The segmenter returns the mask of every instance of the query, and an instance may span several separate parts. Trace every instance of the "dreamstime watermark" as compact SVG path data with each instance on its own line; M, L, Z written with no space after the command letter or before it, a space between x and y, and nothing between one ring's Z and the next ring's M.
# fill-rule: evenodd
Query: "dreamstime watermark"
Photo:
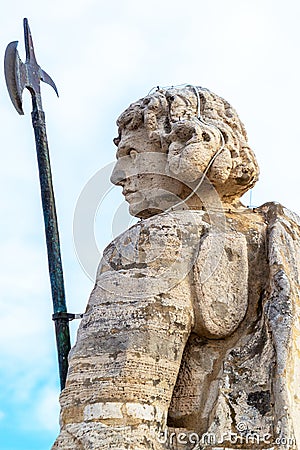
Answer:
M296 443L295 438L282 437L273 438L270 433L265 433L261 434L253 431L248 431L248 425L244 422L239 422L236 427L237 432L228 431L217 435L216 433L208 432L201 435L195 432L188 433L182 432L177 433L173 432L169 429L159 433L157 436L157 441L161 444L176 448L177 445L189 445L189 450L199 450L206 446L213 446L213 450L228 450L231 448L241 448L240 445L259 445L262 449L266 445L279 445L284 446L287 448L295 448ZM236 445L238 447L228 447Z
M155 217L136 223L130 230L118 236L120 222L129 224L130 220L124 205L115 205L115 213L112 222L112 236L114 249L124 267L158 267L158 270L147 274L134 272L131 278L130 271L119 270L104 251L103 262L107 269L97 280L97 284L106 291L116 295L128 295L136 297L158 294L170 290L187 275L193 266L197 257L201 238L199 231L199 212L192 211L172 189L175 183L186 186L195 193L203 207L207 222L203 223L203 235L210 229L209 249L206 253L206 260L202 261L200 277L202 282L208 279L217 267L224 249L225 235L225 216L219 195L206 177L200 189L196 190L197 184L183 182L180 178L167 172L167 154L152 152L146 152L136 156L134 162L128 155L118 159L118 169L126 181L130 180L130 187L122 185L132 213L138 216L143 209L156 210L160 208L162 213L157 223ZM113 186L109 180L116 163L114 162L101 169L90 179L81 192L76 205L73 223L73 235L76 254L83 269L88 276L93 279L101 257L95 235L95 220L99 207L112 189L121 189L120 186ZM145 237L150 223L154 223L157 233L150 233L145 246ZM168 254L172 242L172 254L167 264L161 264L162 255ZM157 239L159 235L156 223L164 227L165 238ZM171 228L176 231L177 239L173 240L166 230ZM132 180L138 180L134 189ZM187 230L187 223L191 223L190 230ZM154 182L149 184L149 179Z

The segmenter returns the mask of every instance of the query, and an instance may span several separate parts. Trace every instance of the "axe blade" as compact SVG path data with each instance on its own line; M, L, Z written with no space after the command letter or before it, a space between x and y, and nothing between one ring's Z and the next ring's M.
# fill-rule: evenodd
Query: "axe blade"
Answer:
M56 86L54 82L50 76L43 70L40 67L39 71L40 79L44 82L50 85L54 90L57 95L58 98L59 96L58 91Z
M28 88L31 93L33 101L38 102L38 108L42 110L40 91L40 80L50 85L54 90L58 97L58 90L53 80L45 71L41 69L36 60L33 46L32 37L27 19L24 19L24 31L26 54L26 60L25 65L21 60L17 49L18 41L11 42L6 49L4 61L4 66L6 82L8 90L12 103L19 114L23 115L24 113L22 105L22 96L24 88Z
M18 41L14 41L9 44L8 45L5 52L4 65L6 83L9 94L12 102L17 111L21 115L25 114L22 107L22 95L25 85L26 75L26 71L25 66L21 60L18 53L17 49Z

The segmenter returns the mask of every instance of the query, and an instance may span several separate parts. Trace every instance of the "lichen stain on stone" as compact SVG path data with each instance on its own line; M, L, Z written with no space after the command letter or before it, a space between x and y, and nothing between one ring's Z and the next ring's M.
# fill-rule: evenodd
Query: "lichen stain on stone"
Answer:
M260 413L263 416L270 411L271 407L270 401L271 397L270 392L269 390L265 391L258 391L252 392L248 394L247 402L249 406L252 406L256 408Z

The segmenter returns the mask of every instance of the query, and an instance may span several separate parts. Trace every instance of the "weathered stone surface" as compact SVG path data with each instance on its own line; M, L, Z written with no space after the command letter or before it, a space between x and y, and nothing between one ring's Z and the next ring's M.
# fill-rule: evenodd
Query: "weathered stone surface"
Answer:
M255 158L248 145L245 131L236 113L226 101L206 90L187 87L160 90L133 104L119 117L118 159L111 181L122 186L131 213L143 219L114 240L106 249L99 267L95 286L79 329L76 345L72 350L66 387L61 395L61 432L52 449L155 449L273 449L300 448L300 361L299 357L300 327L299 275L300 271L300 222L297 216L274 202L253 210L243 207L238 198L257 180L258 170ZM207 178L202 180L202 172L207 172Z

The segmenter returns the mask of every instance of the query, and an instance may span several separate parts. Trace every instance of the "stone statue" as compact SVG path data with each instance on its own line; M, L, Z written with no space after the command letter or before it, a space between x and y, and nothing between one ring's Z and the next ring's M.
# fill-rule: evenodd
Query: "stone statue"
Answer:
M110 181L122 187L131 214L142 219L114 240L105 250L98 270L96 282L78 332L77 342L70 354L67 384L61 395L61 431L53 449L224 449L234 448L269 449L300 448L300 358L299 293L300 253L300 223L297 216L276 203L269 203L257 208L245 208L239 198L257 182L259 170L255 157L248 144L245 130L235 110L225 100L206 89L187 85L156 90L128 107L118 118L117 161Z

